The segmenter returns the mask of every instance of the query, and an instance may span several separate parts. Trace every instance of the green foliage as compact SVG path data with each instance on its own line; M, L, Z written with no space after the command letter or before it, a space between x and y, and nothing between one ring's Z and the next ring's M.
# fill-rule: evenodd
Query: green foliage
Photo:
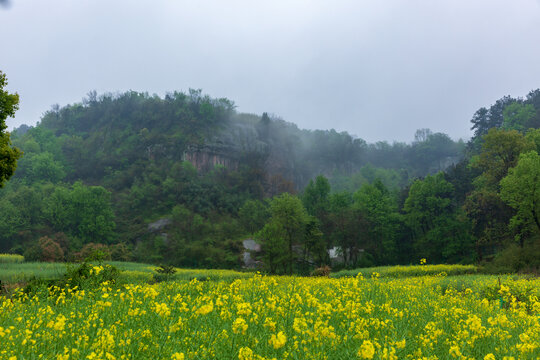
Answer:
M507 176L501 180L501 199L516 210L516 215L513 216L510 222L510 226L516 230L518 234L518 240L524 235L529 235L530 231L534 234L540 234L540 157L536 151L529 151L520 155L517 165L513 168L509 169Z
M38 182L44 182L59 183L65 176L65 172L62 164L54 159L53 154L46 152L39 153L28 153L24 158L20 160L17 174L17 178L23 178L27 184L32 184Z
M0 188L4 186L6 181L13 175L17 165L17 161L23 153L19 149L11 145L10 134L5 130L7 129L6 120L9 117L13 117L18 108L19 100L18 93L12 94L3 89L7 84L7 79L5 74L0 70Z
M379 263L385 263L387 264L396 262L396 237L399 226L401 220L398 211L396 200L380 180L376 180L373 184L367 184L361 187L354 195L354 206L360 213L367 224L367 228L364 246L364 250L376 256Z
M501 130L493 128L482 138L484 142L480 153L478 157L473 159L471 165L483 172L476 181L478 186L498 189L499 181L507 174L508 169L515 166L519 157L519 154L531 146L525 140L524 136L516 130Z
M536 114L535 107L531 104L526 104L516 101L506 106L503 112L503 121L502 128L507 129L513 129L522 132L527 129L529 124L530 120L534 118Z
M339 192L344 191L353 192L357 191L362 185L372 183L378 179L390 190L397 190L402 188L408 184L409 180L409 175L407 169L393 169L377 168L369 164L368 164L359 168L359 171L350 175L334 174L330 179L333 192Z
M247 232L251 234L255 233L263 227L270 215L267 202L265 202L258 200L247 200L242 207L238 211L239 220L242 225Z
M64 252L59 243L46 236L39 238L37 243L27 249L24 253L24 257L29 261L54 262L60 262L64 260Z
M330 192L330 184L327 178L321 175L318 175L314 183L312 179L304 190L302 197L302 201L305 208L310 215L316 216L320 218L328 211L328 199Z
M167 265L160 265L159 267L155 269L156 273L157 274L153 274L153 280L156 282L166 281L171 280L173 276L177 271L174 267L175 266Z
M13 144L27 154L18 161L18 171L0 192L0 251L28 252L30 258L41 259L38 238L46 237L57 243L67 260L79 258L97 243L107 258L162 263L171 266L236 268L241 265L242 242L248 234L258 234L263 240L263 259L272 272L289 273L295 271L306 274L316 266L350 267L405 263L420 252L434 261L470 262L475 249L478 260L497 252L516 234L525 240L535 235L530 220L517 220L519 209L501 198L502 181L518 163L519 154L532 150L540 151L540 136L537 130L523 131L540 123L540 91L530 93L526 99L503 98L492 106L478 111L473 120L476 135L463 159L465 143L452 141L447 135L420 128L411 144L381 142L371 145L344 132L303 130L274 116L236 113L232 102L203 95L199 89L184 93L171 93L162 98L132 91L116 95L90 93L82 103L54 108L45 114L37 127L22 127L12 133ZM284 207L303 209L288 218L273 209L284 192L301 194ZM343 255L343 262L330 263L328 249L334 248ZM150 226L159 219L169 219L170 223L158 228ZM446 169L445 175L425 176ZM515 225L510 231L508 225L512 218Z
M405 221L412 230L414 238L413 246L418 256L430 259L435 262L445 262L470 261L474 241L471 233L470 224L467 218L455 208L453 201L453 186L445 180L443 173L426 177L423 181L417 180L412 185L404 205Z
M116 282L120 274L120 270L116 267L112 265L99 262L96 264L98 265L85 261L78 264L68 264L66 272L63 278L58 283L61 287L65 286L71 288L77 287L77 289L95 289L105 282L109 284Z
M306 230L306 226L309 220L309 217L301 201L298 197L285 193L281 195L273 198L270 203L270 207L271 217L264 227L257 236L262 240L263 256L264 261L270 272L275 273L280 271L292 274L294 262L297 256L293 249L294 245L303 243L305 238Z
M486 261L481 264L484 272L494 274L510 274L520 272L526 272L534 274L538 274L540 269L540 241L536 238L529 241L525 241L523 246L513 243L506 247L501 251L489 262Z
M111 260L111 251L107 245L98 243L89 243L84 245L80 251L74 254L75 259L79 261L90 262L102 262L107 260Z
M45 209L45 215L48 221L57 229L80 239L84 243L95 242L110 243L114 236L115 223L110 201L111 194L101 186L85 186L81 182L77 182L69 188L57 187L47 200L47 205Z

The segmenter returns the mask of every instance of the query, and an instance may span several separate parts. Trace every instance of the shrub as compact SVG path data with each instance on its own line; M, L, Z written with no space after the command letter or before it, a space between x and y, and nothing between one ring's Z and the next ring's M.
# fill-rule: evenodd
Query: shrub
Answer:
M58 243L46 236L39 238L38 243L26 249L23 255L26 261L35 261L56 262L64 260L64 252Z
M120 273L120 270L114 266L100 263L97 265L85 261L76 265L68 265L66 273L60 283L71 288L77 287L79 289L92 289L97 287L104 282L115 283Z
M484 272L488 273L497 274L512 273L519 272L538 273L540 269L540 243L537 241L525 244L523 248L519 247L516 243L509 246L496 255L494 259L490 262L482 264Z
M110 251L111 255L111 259L115 261L128 261L132 260L132 253L130 248L124 243L120 243L113 245L109 246Z
M159 267L155 269L156 272L157 273L153 275L153 281L155 282L159 282L166 281L170 280L177 271L172 265L160 265Z
M80 251L75 254L75 259L88 262L91 261L98 261L111 260L111 251L107 245L96 243L89 243L85 245Z
M329 277L331 270L331 268L327 265L320 267L312 271L311 276L314 276Z
M23 255L26 260L27 261L32 262L36 262L41 261L41 250L39 244L33 244L35 245L29 247L24 251Z
M38 241L41 252L41 261L50 262L56 262L63 261L64 257L64 252L58 243L48 237L41 237Z

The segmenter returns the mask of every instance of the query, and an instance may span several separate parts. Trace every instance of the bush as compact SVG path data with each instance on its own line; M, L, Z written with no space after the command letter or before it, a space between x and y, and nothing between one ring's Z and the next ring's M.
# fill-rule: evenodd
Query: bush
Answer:
M160 265L159 267L155 269L156 272L157 273L153 275L153 281L157 283L158 282L166 281L170 280L177 271L174 267L175 266L167 265Z
M67 265L66 273L59 279L32 278L27 283L22 293L30 297L34 295L42 297L56 296L60 292L66 293L65 289L71 289L67 293L72 294L73 289L82 290L88 290L97 288L103 284L114 284L117 280L120 274L120 270L114 266L100 263L96 265L88 262L81 262L83 263Z
M41 260L47 262L58 262L64 260L64 252L58 243L48 237L43 237L38 240L41 253Z
M97 287L104 282L115 283L120 273L120 270L114 266L100 263L96 265L86 261L76 265L68 265L66 273L60 283L71 288L78 287L78 289L92 289Z
M320 267L312 271L311 276L328 277L330 276L331 268L327 265Z
M538 273L540 270L540 245L538 241L533 241L535 242L525 244L523 248L520 247L516 244L512 244L497 254L491 262L486 262L482 264L484 273L503 274L520 272L533 273Z
M117 243L119 244L112 245L109 247L111 255L111 259L114 261L131 261L132 259L132 253L130 248L124 243Z
M87 262L92 261L98 261L98 262L107 260L111 260L111 251L107 245L96 243L89 243L85 245L79 252L75 253L75 259L79 261L83 261Z
M60 262L64 260L64 252L58 243L46 236L39 239L37 244L35 244L27 249L24 253L24 258L28 261Z

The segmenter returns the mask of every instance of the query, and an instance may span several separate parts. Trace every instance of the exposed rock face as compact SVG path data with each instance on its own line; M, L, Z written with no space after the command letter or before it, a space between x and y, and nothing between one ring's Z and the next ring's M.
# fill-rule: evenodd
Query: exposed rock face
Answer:
M184 154L183 160L191 162L194 167L199 171L205 172L211 170L217 165L222 166L235 171L238 167L238 162L233 151L226 151L227 148L209 145L203 145L201 146L191 145Z
M168 244L169 240L168 235L164 230L172 221L168 218L162 218L148 225L148 231L154 233L159 233L161 236L165 244Z
M260 266L262 262L254 260L251 256L251 252L253 252L257 253L261 251L261 245L257 243L252 239L245 239L242 243L245 250L243 254L243 260L245 269L246 268L256 268Z
M231 123L228 127L221 129L219 133L205 140L204 144L200 145L193 144L188 147L183 156L183 160L191 162L197 170L205 172L213 169L216 165L225 167L232 170L237 170L238 168L241 156L248 153L260 153L265 151L266 144L258 140L257 132L252 124L236 123Z
M152 232L156 232L161 230L171 223L171 219L167 218L162 218L148 225L148 231Z

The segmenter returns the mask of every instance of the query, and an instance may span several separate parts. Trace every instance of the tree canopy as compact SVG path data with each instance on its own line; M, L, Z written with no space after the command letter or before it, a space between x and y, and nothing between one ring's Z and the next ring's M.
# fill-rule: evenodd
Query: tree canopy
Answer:
M13 117L19 106L19 96L17 93L11 94L4 88L8 85L6 75L0 70L0 188L4 186L5 182L13 175L17 165L17 160L22 154L17 148L12 146L9 132L5 131L7 130L6 119L9 117Z

